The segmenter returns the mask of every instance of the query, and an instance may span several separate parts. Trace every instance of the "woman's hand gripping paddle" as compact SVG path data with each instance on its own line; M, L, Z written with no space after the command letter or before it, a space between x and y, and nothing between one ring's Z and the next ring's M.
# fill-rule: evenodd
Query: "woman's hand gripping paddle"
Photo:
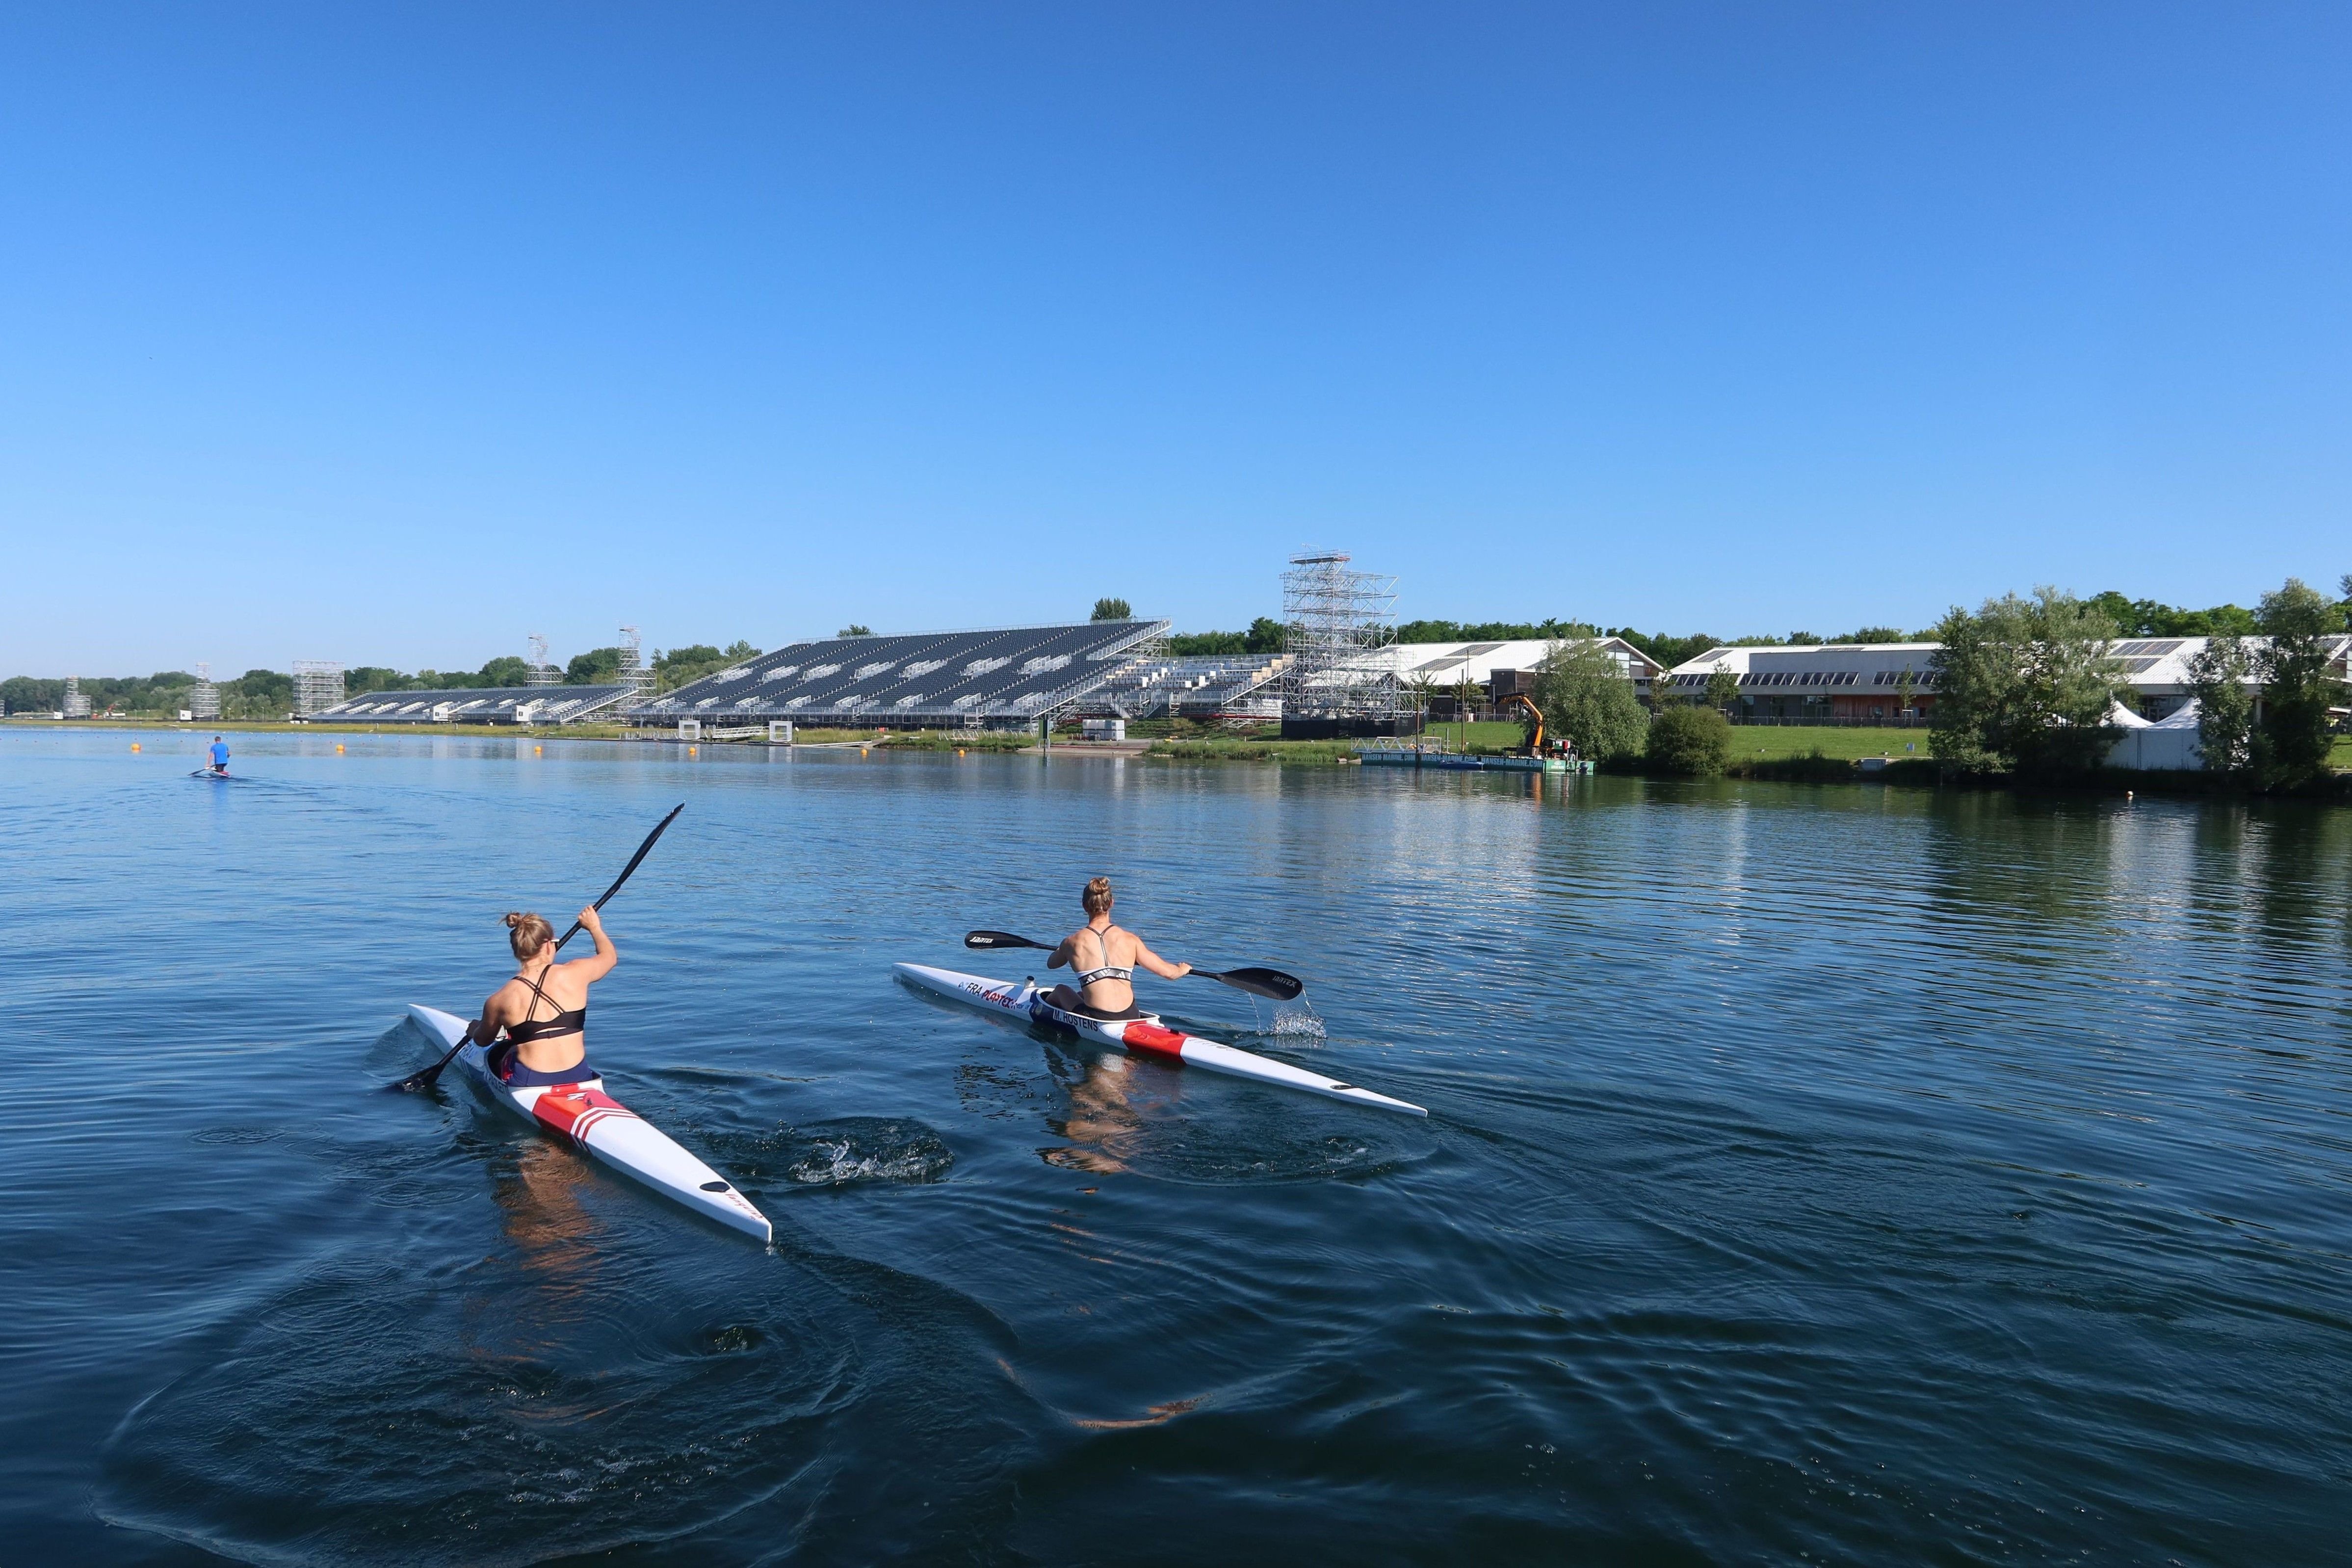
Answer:
M1294 975L1271 968L1245 967L1223 972L1214 972L1198 968L1189 971L1192 976L1215 981L1252 994L1285 1002L1296 999L1305 989L1304 983ZM1052 952L1056 945L1045 943L1007 932L973 930L964 938L966 948L979 950L1033 948Z
M683 807L682 802L655 827L610 887L591 906L600 910L625 883ZM458 1051L473 1039L471 1025L458 1041L437 1063L391 1086L394 1089L415 1092L429 1089ZM583 928L577 921L554 945L557 952Z

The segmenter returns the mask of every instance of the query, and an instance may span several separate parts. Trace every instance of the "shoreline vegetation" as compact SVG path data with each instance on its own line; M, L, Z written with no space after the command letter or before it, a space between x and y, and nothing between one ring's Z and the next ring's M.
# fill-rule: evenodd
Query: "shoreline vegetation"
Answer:
M1730 743L1717 777L1758 782L1885 784L2234 796L2253 793L2230 775L2206 773L2095 769L2070 780L2020 779L2006 773L1963 773L1930 755L1927 727L1832 727L1790 725L1729 725ZM614 742L737 749L766 749L762 739L678 741L669 734L614 726L493 727L477 724L412 724L393 726L231 720L195 721L115 717L59 721L45 715L9 715L0 729L287 735L464 738L526 742ZM1146 750L1122 749L1121 755L1153 762L1327 767L1351 763L1357 742L1346 741L1284 741L1270 733L1219 732L1202 725L1133 723L1129 734ZM797 748L975 754L1032 752L1037 746L1034 731L801 730ZM1430 733L1470 755L1502 755L1522 750L1516 723L1475 722L1466 725L1433 725ZM2329 761L2335 776L2298 796L2352 803L2352 736L2339 736ZM1694 776L1632 755L1599 764L1601 773L1673 781ZM1097 749L1082 741L1055 739L1054 750L1079 757ZM1882 760L1882 767L1864 773L1864 759Z
M1927 641L1932 699L1918 714L1909 685L1900 692L1904 723L1883 727L1738 722L1746 704L1738 679L1720 663L1702 689L1659 683L1648 700L1595 637L1619 637L1671 668L1717 646L1815 646L1828 641L1801 631L1724 643L1705 635L1678 638L1554 619L1534 624L1414 621L1398 628L1400 642L1525 638L1548 640L1522 722L1428 722L1438 692L1418 682L1405 694L1418 731L1467 754L1524 753L1545 736L1607 773L1658 777L1894 784L2352 799L2352 737L2340 732L2347 695L2340 639L2352 626L2352 573L2335 599L2292 577L2249 611L2232 604L2193 612L2107 592L2085 600L2049 585L1950 611L1912 640L1895 627L1867 626L1837 642ZM184 722L170 707L192 678L174 671L135 681L100 681L82 697L107 708L72 720L48 712L65 683L15 678L0 684L6 707L36 710L5 722L323 733L496 734L485 726L297 722L283 714L286 677L259 669L220 686L222 718ZM2112 768L2106 762L2143 700L2131 684L2116 643L2131 636L2206 637L2190 685L2204 769L2158 772ZM1359 742L1280 740L1277 727L1170 719L1129 722L1127 743L1062 742L1078 755L1107 752L1172 762L1339 765L1358 762ZM889 731L800 730L795 744L969 753L1035 750L1035 731ZM761 654L749 641L653 651L656 690L669 690ZM522 660L503 658L466 677L362 667L350 672L369 687L515 684L532 671ZM1286 646L1286 627L1262 616L1244 632L1171 635L1172 652L1270 654ZM595 725L509 728L502 734L530 740L674 742L661 731ZM578 655L561 673L569 684L610 675L620 649ZM1094 621L1132 619L1127 600L1106 596L1094 605ZM763 733L688 742L692 746L766 745ZM838 637L873 636L855 623Z

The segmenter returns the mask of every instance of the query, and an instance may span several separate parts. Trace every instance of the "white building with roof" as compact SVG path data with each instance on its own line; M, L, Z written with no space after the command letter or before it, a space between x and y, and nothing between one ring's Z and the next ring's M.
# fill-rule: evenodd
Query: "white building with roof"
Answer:
M1936 681L1929 662L1941 645L1929 642L1717 647L1675 668L1663 679L1667 696L1700 698L1716 670L1727 670L1738 681L1739 716L1789 720L1882 721L1925 714L1932 706Z
M1569 643L1549 639L1516 639L1496 641L1395 644L1374 651L1366 657L1386 668L1404 688L1423 682L1444 693L1465 682L1482 688L1482 695L1503 695L1495 689L1499 674L1509 687L1511 675L1532 675L1547 658ZM1643 698L1650 697L1654 679L1664 673L1664 667L1620 637L1570 639L1597 645L1609 654Z
M1790 721L1888 721L1931 712L1937 688L1931 662L1942 645L1931 642L1718 647L1680 665L1664 678L1668 694L1698 697L1717 668L1729 671L1738 682L1738 716ZM2124 638L2110 645L2142 717L2156 722L2170 718L2189 700L2191 663L2210 641L2204 637ZM2345 679L2352 635L2332 637L2335 673ZM2244 638L2250 652L2260 652L2265 639Z

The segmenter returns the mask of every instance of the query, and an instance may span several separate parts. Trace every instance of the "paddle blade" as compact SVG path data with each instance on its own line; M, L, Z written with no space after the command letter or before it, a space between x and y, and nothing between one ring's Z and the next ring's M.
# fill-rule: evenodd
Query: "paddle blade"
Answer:
M435 1064L389 1087L396 1092L423 1092L433 1089L441 1074L473 1036L470 1024L457 1044Z
M964 940L967 948L976 950L1017 949L1026 948L1052 951L1047 945L1015 934L1002 931L981 930L968 932Z
M1224 972L1193 971L1193 973L1250 994L1278 1001L1295 1000L1306 989L1303 981L1286 973L1262 967L1244 967Z

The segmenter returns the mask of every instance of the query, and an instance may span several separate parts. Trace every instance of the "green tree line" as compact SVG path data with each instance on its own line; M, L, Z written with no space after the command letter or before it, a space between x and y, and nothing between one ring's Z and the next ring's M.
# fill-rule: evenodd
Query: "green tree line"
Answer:
M90 700L94 714L115 712L127 716L171 718L188 706L196 677L185 671L166 671L145 677L83 677L79 679L79 692ZM240 677L215 682L224 718L277 719L284 717L292 703L291 676L278 671L254 668ZM0 701L10 713L62 710L66 689L65 679L18 676L0 681Z
M1968 773L2002 773L2041 782L2079 777L2102 764L2120 732L2109 722L2116 704L2132 692L2112 643L2124 635L2205 636L2212 639L2191 665L2191 689L2200 704L2200 739L2208 769L2263 791L2293 791L2325 774L2333 742L2333 710L2346 703L2346 684L2333 673L2333 637L2352 629L2352 574L2346 575L2339 602L2292 577L2249 613L2229 606L2200 613L2209 631L2185 632L2181 612L2145 613L2130 600L2120 603L2137 620L2123 626L2112 594L2084 600L2052 586L1987 601L1974 613L1957 605L1934 627L1936 700L1930 712L1930 752L1948 765Z
M500 656L475 670L444 671L427 668L412 673L382 666L356 666L346 668L343 688L350 697L374 691L465 689L520 687L529 684L530 666L519 656ZM186 671L164 671L144 677L82 677L78 689L91 700L93 713L119 712L126 716L170 718L189 706L195 676ZM290 674L253 668L237 677L216 682L224 719L281 720L292 710L293 686ZM699 644L653 651L650 660L658 690L667 691L757 656L761 650L740 638L723 648ZM0 680L0 700L9 713L58 711L64 707L65 679L20 676ZM565 685L609 683L617 674L622 651L617 647L593 649L572 658L562 675Z

